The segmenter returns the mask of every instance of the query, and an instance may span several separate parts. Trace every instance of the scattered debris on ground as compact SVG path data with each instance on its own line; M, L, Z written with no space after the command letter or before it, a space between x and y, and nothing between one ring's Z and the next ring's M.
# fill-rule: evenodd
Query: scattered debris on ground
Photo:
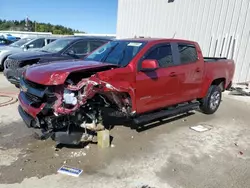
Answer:
M63 165L57 172L62 174L71 175L69 176L79 177L80 175L80 174L84 171L80 169L67 166L65 166Z
M82 150L75 152L71 152L71 153L70 157L73 158L77 157L86 156L86 153Z
M190 129L194 130L198 132L204 132L212 129L213 127L210 125L202 124L198 124L200 125L190 127Z
M144 185L140 188L153 188L155 187L151 187L147 185Z
M243 84L245 85L240 85L232 86L230 89L229 95L233 95L246 96L250 96L250 90L247 84Z

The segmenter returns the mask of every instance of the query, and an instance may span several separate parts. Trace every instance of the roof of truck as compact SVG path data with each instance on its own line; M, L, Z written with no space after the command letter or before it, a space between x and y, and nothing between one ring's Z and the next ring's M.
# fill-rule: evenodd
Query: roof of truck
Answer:
M145 42L158 42L156 41L160 42L162 41L175 42L183 42L194 43L194 41L187 40L174 38L125 38L123 39L117 39L119 40L130 41Z

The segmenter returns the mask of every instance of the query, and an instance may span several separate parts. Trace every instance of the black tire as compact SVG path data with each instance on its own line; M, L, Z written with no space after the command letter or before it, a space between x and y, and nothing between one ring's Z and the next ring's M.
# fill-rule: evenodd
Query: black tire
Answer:
M211 85L206 96L206 97L201 100L200 110L205 114L214 114L216 112L220 105L222 96L222 92L220 87L216 85Z

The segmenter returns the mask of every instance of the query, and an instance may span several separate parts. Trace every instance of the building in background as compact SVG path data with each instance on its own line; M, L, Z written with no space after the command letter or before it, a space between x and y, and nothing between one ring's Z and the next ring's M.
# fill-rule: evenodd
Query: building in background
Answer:
M118 7L117 30L117 38L125 38L137 36L154 37L177 38L193 40L199 42L203 51L203 56L212 56L232 58L236 61L236 70L234 80L234 82L250 82L250 0L165 0L119 0Z

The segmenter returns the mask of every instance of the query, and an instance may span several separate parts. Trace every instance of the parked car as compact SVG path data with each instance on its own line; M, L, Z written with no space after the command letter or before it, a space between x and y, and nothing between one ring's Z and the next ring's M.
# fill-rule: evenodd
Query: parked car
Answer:
M7 39L8 40L13 41L13 42L17 40L17 37L14 36L10 34L7 34L3 33L5 34L0 34L0 37L3 38Z
M4 74L10 82L18 87L20 77L25 69L29 66L39 63L51 62L59 60L76 59L81 59L85 57L89 53L102 45L107 42L111 40L110 38L96 37L65 37L58 40L42 48L38 51L33 51L16 54L8 57L9 58L5 61Z
M14 42L12 41L4 38L0 38L0 47L3 46L7 46L11 44L12 43Z
M62 135L66 136L70 139L79 141L82 139L91 140L95 132L107 128L102 123L103 114L110 111L110 115L118 117L127 117L132 120L136 124L141 124L169 116L176 115L180 113L184 113L199 107L202 112L206 114L212 114L216 112L220 104L223 91L230 88L234 74L235 68L234 61L224 58L204 57L198 43L192 41L172 39L127 39L125 40L115 40L104 45L89 55L82 61L75 61L69 60L63 63L59 62L50 64L36 65L29 68L25 71L20 83L19 105L18 109L21 116L25 123L30 127L41 130L40 134L44 139L51 136L59 142ZM80 138L78 133L80 133L84 136ZM78 134L78 138L74 137Z
M29 50L36 50L43 47L44 46L57 39L58 38L50 37L28 37L19 40L13 43L6 47L0 47L0 69L3 70L4 68L4 62L7 58L9 56L13 54L14 54Z

